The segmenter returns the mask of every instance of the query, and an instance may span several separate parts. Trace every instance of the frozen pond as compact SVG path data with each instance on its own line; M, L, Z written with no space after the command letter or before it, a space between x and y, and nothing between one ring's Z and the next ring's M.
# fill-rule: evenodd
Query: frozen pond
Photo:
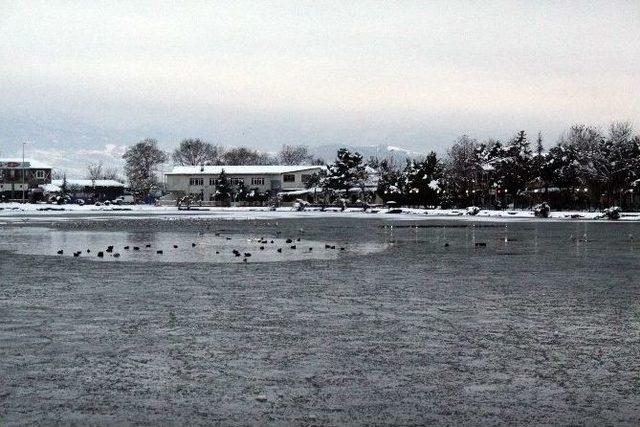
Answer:
M123 219L71 221L52 224L51 228L0 226L0 425L44 424L200 424L355 425L359 424L538 425L638 425L640 408L640 223L396 221L360 218L234 220L192 219ZM110 245L122 256L98 259L96 252ZM247 263L230 251L252 252ZM73 251L92 250L74 259Z

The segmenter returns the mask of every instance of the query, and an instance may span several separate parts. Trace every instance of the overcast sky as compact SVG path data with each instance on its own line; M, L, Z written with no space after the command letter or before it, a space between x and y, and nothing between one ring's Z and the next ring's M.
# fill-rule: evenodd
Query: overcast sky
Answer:
M273 149L286 142L319 145L328 143L391 144L422 151L435 148L442 152L458 134L505 138L522 128L532 134L542 131L550 144L566 126L578 121L603 126L618 118L640 124L640 1L525 1L521 2L477 1L260 1L154 2L131 1L81 2L0 0L0 141L9 151L17 139L30 138L34 146L49 149L67 144L100 150L107 143L128 144L147 136L156 137L164 144L188 136L201 136L215 143Z

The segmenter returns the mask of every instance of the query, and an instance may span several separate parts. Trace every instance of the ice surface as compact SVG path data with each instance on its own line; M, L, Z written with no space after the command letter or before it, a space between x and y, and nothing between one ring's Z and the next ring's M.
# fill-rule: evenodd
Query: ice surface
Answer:
M303 237L293 236L292 243L286 243L286 237L262 236L247 234L199 233L171 232L136 233L116 231L74 231L52 230L39 227L15 228L4 229L5 242L3 242L2 249L22 254L57 256L104 262L176 262L180 263L201 262L209 263L284 262L315 259L320 260L330 260L346 256L363 255L384 250L386 245L374 243L347 244L329 241L308 240ZM233 250L239 251L240 256L234 255ZM107 251L109 246L113 246L113 251ZM98 252L102 252L103 256L99 257ZM61 249L64 254L57 254Z

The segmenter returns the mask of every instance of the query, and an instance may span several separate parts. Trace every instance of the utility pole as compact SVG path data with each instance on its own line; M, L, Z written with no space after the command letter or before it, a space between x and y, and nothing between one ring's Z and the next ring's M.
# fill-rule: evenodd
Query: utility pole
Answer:
M25 146L26 142L23 142L22 145L22 203L25 203Z

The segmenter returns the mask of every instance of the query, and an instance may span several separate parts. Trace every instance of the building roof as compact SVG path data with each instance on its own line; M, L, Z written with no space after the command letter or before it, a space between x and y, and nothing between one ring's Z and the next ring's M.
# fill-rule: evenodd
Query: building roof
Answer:
M67 179L66 181L68 186L91 187L126 187L123 183L113 180L101 180L79 179ZM59 187L63 185L63 180L57 179L59 180L52 180L52 184Z
M172 171L167 173L167 175L194 175L198 174L215 175L219 175L223 169L227 175L270 175L299 172L309 170L321 169L322 166L301 165L293 166L271 165L247 165L245 166L175 166Z
M6 167L15 168L19 169L22 168L22 158L0 158L0 167ZM25 169L53 169L47 164L34 159L24 158L25 165ZM10 164L12 166L7 166Z

